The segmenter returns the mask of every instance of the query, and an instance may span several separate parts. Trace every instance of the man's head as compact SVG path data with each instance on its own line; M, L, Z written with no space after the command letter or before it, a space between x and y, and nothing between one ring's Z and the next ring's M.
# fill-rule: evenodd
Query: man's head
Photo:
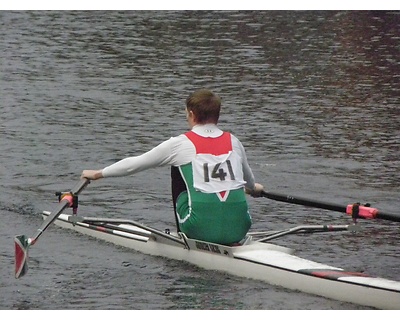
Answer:
M186 101L186 107L188 115L188 121L192 120L194 124L201 124L212 123L217 124L218 122L221 106L221 98L209 90L205 89L200 90L196 91L189 96Z

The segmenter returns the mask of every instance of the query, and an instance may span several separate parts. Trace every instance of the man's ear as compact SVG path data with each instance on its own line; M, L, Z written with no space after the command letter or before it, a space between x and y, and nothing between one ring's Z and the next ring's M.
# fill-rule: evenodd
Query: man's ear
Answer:
M189 112L188 110L188 115L189 119L191 119L194 123L196 119L195 120L195 115L191 109Z

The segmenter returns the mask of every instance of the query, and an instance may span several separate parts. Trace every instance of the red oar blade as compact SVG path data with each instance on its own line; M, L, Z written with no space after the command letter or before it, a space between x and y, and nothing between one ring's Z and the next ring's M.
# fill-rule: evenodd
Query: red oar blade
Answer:
M29 239L24 235L19 235L14 238L15 248L15 278L19 278L26 274L28 270L28 255Z

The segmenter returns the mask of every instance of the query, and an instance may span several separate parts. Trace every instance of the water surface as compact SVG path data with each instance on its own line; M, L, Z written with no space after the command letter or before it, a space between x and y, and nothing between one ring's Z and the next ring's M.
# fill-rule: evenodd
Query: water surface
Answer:
M0 18L0 109L1 156L0 169L0 247L2 258L0 284L0 308L5 310L116 309L244 309L248 310L285 309L367 309L362 307L291 291L255 281L204 270L176 261L144 255L51 226L31 250L30 271L24 278L15 281L13 271L13 237L17 234L32 235L41 224L40 212L56 207L55 191L66 191L76 183L83 168L101 168L127 156L145 152L163 140L187 130L184 111L185 98L194 90L204 87L212 89L223 98L223 108L220 123L222 129L231 131L242 140L257 180L269 190L337 203L368 202L385 212L399 213L400 167L400 78L400 17L398 12L338 11L140 11L0 11ZM357 234L341 233L284 237L273 242L296 249L300 256L336 266L400 281L399 234L398 224L386 221L359 221L363 231ZM156 168L130 177L93 182L81 195L79 214L133 219L161 229L174 226L170 193L169 168ZM351 220L339 213L250 198L254 230L282 229L301 224L348 224Z

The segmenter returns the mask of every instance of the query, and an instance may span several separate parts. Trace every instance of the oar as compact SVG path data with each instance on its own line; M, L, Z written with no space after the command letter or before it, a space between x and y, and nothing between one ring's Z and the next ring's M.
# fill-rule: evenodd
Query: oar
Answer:
M14 242L15 244L15 278L19 278L26 274L28 270L28 251L29 247L35 244L40 236L57 218L62 212L62 211L68 207L73 207L74 210L76 210L77 206L76 196L83 190L90 181L91 180L85 179L81 179L71 190L70 192L58 195L60 200L58 205L54 212L49 215L45 220L32 238L22 235L15 236Z
M352 216L354 220L358 218L367 219L380 219L392 221L400 222L400 215L396 215L387 213L381 213L378 209L367 206L368 205L363 206L357 203L353 204L346 205L342 205L319 201L303 198L298 197L290 195L285 195L277 193L271 192L262 191L262 196L274 200L289 203L296 204L323 209L339 212L342 212Z

